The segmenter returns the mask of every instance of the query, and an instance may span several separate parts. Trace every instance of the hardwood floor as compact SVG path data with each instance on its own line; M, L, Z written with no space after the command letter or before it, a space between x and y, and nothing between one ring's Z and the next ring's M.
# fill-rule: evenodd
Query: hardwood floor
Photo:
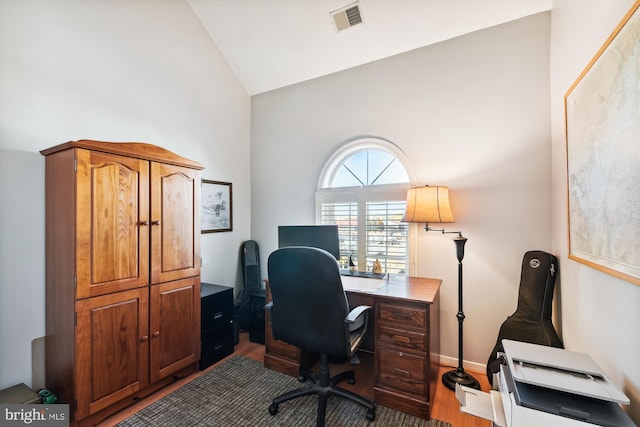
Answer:
M459 412L459 404L453 392L449 390L439 381L434 400L431 415L434 418L450 423L454 427L489 427L491 422ZM108 418L98 425L102 427L110 427L127 418L138 411L188 382L205 373L226 360L224 359L211 367L180 380ZM373 361L367 354L361 356L361 364L355 367L357 382L352 386L342 383L342 387L349 388L360 394L371 398L373 394L373 379L371 375L358 375L358 371L371 372ZM248 333L241 333L239 344L235 347L235 351L231 357L235 355L240 355L260 361L264 359L264 345L254 343L249 340ZM490 387L485 374L473 372L474 377L478 379L483 391L488 391ZM332 366L332 375L338 373L341 368ZM441 367L439 375L451 369L451 367ZM350 365L343 365L344 370Z

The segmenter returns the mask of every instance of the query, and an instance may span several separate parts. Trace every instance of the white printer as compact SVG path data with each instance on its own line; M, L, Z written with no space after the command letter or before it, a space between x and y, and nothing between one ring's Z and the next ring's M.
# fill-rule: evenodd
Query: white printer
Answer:
M634 427L634 423L618 404L629 404L629 398L614 386L591 357L583 353L511 340L503 340L504 353L499 375L499 391L493 390L487 393L459 385L456 386L456 396L461 405L461 411L493 421L495 426L506 427L574 426L587 426L598 425L610 427Z

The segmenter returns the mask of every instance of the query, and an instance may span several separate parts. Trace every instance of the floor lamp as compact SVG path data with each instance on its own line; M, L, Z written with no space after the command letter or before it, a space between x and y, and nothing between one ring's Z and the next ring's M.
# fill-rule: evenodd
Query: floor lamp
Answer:
M467 238L463 237L460 231L446 231L442 229L432 229L428 223L450 223L454 221L449 202L448 187L438 186L411 187L407 192L407 198L405 214L402 222L425 223L425 231L439 231L443 234L458 234L454 239L458 262L458 311L457 315L458 323L458 367L443 374L442 381L447 388L454 390L457 384L480 390L479 382L463 369L463 322L465 317L463 310L463 272L462 261L464 257L464 248Z

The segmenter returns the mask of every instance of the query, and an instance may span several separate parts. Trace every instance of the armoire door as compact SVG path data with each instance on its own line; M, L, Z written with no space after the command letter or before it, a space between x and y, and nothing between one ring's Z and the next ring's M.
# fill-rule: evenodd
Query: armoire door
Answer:
M76 149L76 261L77 271L76 295L78 299L144 286L149 283L149 162L134 158L80 149Z
M200 356L200 277L192 277L185 279L151 286L150 291L150 381L154 382L167 376L198 361Z
M77 325L76 330L76 381L77 419L81 419L99 411L124 398L128 397L149 384L148 365L149 350L148 297L148 287L80 300L76 304Z
M156 284L199 275L201 263L200 254L200 211L201 183L199 171L177 166L151 162L151 283Z

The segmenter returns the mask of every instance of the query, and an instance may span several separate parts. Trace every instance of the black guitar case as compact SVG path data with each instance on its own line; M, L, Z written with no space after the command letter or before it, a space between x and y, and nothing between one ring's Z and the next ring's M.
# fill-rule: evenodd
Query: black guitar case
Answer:
M553 255L542 251L530 251L525 253L523 258L518 299L516 311L505 320L500 328L495 346L489 357L487 364L487 376L491 384L493 380L493 374L499 370L499 363L496 352L504 352L501 342L506 339L563 348L563 344L555 330L552 321L552 302L556 277L558 270L557 258Z
M240 255L242 267L243 283L243 288L239 293L236 303L239 307L238 311L239 319L239 328L244 331L248 331L250 326L250 297L252 293L262 291L260 273L261 266L260 262L259 247L257 242L253 240L249 240L242 243L240 251Z

